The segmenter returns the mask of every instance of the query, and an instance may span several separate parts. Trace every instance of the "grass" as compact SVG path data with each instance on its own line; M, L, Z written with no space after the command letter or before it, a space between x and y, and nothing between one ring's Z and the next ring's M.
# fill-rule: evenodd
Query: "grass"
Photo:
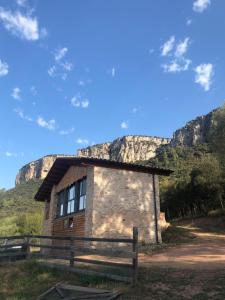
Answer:
M0 300L29 300L36 299L38 295L39 295L52 286L59 282L69 283L77 285L86 286L103 287L114 288L116 284L112 282L108 282L103 279L97 277L91 276L85 276L73 274L68 272L64 272L51 269L42 266L37 262L33 260L29 261L24 261L14 263L0 264Z
M127 284L113 282L94 277L76 275L70 273L57 271L42 267L36 261L29 261L25 262L19 262L11 264L6 264L0 265L0 300L33 300L44 291L60 281L77 285L111 289L115 288L120 290L123 294L122 299L140 300L145 299L160 300L169 299L173 300L177 299L182 300L191 299L196 300L207 299L220 300L225 299L225 272L223 269L214 271L190 270L191 269L184 270L172 268L162 268L157 267L145 268L140 269L139 280L137 286L133 288Z

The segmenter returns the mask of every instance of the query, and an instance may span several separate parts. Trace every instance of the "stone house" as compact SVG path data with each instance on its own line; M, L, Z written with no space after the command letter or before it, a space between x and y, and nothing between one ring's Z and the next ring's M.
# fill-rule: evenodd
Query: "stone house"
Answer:
M43 226L43 235L72 236L107 237L131 237L133 226L139 227L139 232L140 240L146 243L156 243L161 242L161 232L159 219L160 213L159 190L158 175L163 175L167 176L172 172L169 170L101 159L70 156L57 158L54 163L35 196L36 201L45 201L45 210Z

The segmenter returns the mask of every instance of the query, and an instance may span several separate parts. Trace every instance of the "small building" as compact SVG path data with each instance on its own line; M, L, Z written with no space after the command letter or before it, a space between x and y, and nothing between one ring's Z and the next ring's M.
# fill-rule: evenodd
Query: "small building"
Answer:
M161 234L159 218L160 214L159 188L158 175L163 175L168 176L171 172L170 170L133 164L124 163L101 159L70 156L57 158L35 196L36 201L45 201L45 210L43 226L43 235L105 237L130 237L132 233L132 227L135 226L139 228L139 232L140 240L146 243L156 243L161 242Z

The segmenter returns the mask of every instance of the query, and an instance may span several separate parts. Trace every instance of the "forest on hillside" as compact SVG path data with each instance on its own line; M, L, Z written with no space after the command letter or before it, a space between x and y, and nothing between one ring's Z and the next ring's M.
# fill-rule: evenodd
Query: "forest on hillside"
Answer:
M210 214L212 215L225 214L225 105L214 113L213 126L209 131L206 143L193 147L166 147L158 153L156 157L148 162L148 164L153 164L158 166L172 169L175 172L168 178L160 178L161 205L161 209L166 212L166 216L168 220L179 218L201 216Z
M4 236L20 234L37 234L41 233L42 224L43 220L43 203L40 203L34 200L34 196L38 189L41 183L41 180L31 181L18 185L14 188L8 190L0 189L0 220L1 218L0 227L0 236Z

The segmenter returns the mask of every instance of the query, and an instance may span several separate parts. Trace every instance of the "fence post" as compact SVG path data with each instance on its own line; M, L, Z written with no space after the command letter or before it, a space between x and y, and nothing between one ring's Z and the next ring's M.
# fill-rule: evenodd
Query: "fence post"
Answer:
M30 242L30 238L28 235L26 238L25 246L26 245L27 259L30 259L31 258L31 254L29 242Z
M74 245L74 242L73 237L70 237L70 248L71 246L70 251L70 267L74 267L74 257L75 253L74 252L74 247L73 249Z
M133 259L133 283L132 281L133 286L135 286L137 282L138 272L138 229L137 227L133 227L133 252L135 253L135 257Z

